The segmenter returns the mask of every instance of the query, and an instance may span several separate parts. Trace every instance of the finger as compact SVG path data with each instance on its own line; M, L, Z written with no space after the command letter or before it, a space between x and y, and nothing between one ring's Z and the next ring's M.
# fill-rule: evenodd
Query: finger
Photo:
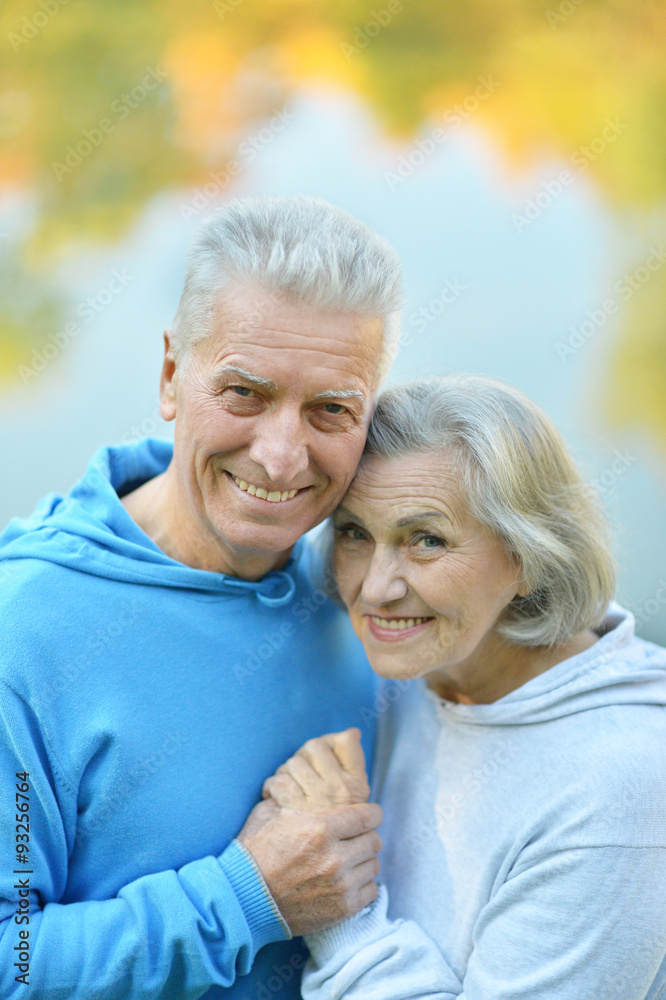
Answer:
M355 885L360 888L378 877L380 873L380 863L378 858L375 857L354 867L352 874Z
M348 805L338 806L327 813L327 825L330 833L339 840L344 841L375 830L383 822L383 811L377 803L359 803Z
M264 797L270 796L281 808L301 809L305 802L305 797L299 785L288 775L283 774L273 776L264 782L263 791Z
M379 889L377 884L374 880L368 882L359 890L356 901L358 902L359 911L377 899Z
M299 752L310 764L314 771L325 781L334 785L340 785L344 783L345 772L338 758L329 743L323 739L315 739L307 742Z
M370 831L353 839L340 842L337 848L348 869L353 869L375 859L382 847L381 839L375 831Z
M333 750L342 767L350 774L366 774L366 767L365 758L361 743L361 734L359 728L352 728L338 734L334 742Z
M331 748L344 770L355 775L361 773L365 776L366 770L365 758L361 744L361 732L356 726L342 732L327 734L319 738Z
M285 763L285 774L289 775L300 787L304 795L313 794L317 789L321 789L322 781L320 777L305 758L297 754Z

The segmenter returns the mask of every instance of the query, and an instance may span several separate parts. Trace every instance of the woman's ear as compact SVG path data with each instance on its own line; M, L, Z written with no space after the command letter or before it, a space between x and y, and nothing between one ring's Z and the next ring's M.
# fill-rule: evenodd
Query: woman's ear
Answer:
M534 585L530 581L526 580L523 565L517 554L513 553L513 559L516 569L518 581L516 596L523 598L527 597L534 589Z

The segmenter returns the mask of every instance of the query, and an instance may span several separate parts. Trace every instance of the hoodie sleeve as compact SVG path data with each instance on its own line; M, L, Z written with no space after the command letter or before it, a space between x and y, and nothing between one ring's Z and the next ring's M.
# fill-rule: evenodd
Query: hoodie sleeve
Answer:
M574 1000L602 997L606 1000L645 1000L656 981L666 986L666 849L662 848L609 846L568 849L536 859L527 867L515 869L481 911L474 930L474 947L461 981L432 940L413 922L387 918L387 892L382 887L378 900L359 915L331 929L305 938L312 955L304 970L302 993L305 1000L478 1000Z
M214 986L230 987L237 976L248 972L258 949L267 943L291 937L254 861L238 841L233 841L220 856L201 858L174 870L145 875L123 887L114 899L61 903L67 880L67 838L58 799L59 779L26 703L7 687L0 688L0 725L5 729L0 744L0 963L0 995L4 998L88 1000L153 1000L170 997L194 1000Z

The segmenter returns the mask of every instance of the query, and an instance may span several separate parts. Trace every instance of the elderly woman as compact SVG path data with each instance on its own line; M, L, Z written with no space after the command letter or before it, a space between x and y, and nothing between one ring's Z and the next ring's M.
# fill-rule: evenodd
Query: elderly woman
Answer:
M358 473L334 518L334 577L372 667L386 682L377 708L380 732L373 792L384 808L382 884L377 901L350 920L306 939L312 955L303 979L303 996L311 1000L408 1000L657 1000L666 985L666 651L634 636L632 616L613 603L614 570L598 508L555 429L536 406L515 389L482 377L448 377L391 388L380 399ZM356 730L310 741L266 783L265 793L282 806L315 810L366 796Z

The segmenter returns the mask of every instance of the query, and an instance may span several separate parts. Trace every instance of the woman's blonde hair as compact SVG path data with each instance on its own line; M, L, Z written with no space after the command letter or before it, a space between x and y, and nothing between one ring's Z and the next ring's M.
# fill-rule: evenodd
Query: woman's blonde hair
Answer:
M455 461L472 514L498 537L522 568L523 580L530 593L511 601L496 628L500 635L515 643L532 646L550 645L564 641L584 629L596 627L602 621L615 588L615 567L608 543L606 523L593 489L584 481L556 428L542 410L520 391L500 381L482 376L453 375L388 387L380 396L370 428L364 453L391 458L446 449Z

